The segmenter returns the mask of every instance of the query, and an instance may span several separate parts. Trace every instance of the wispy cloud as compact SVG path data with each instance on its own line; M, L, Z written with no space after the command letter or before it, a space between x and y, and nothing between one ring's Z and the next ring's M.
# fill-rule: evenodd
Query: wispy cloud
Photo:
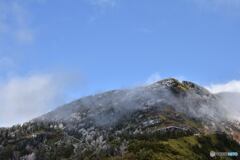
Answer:
M34 39L34 30L32 26L30 24L29 16L30 14L24 6L24 3L20 3L20 1L13 0L9 1L4 0L0 1L0 36L6 38L10 38L16 40L17 42L24 43L29 43L33 41Z
M65 75L41 74L35 74L27 76L15 76L0 84L0 126L9 126L15 124L22 123L38 116L49 111L55 107L65 102L66 95L65 94L66 90L72 83L70 82L73 77L68 77Z
M221 106L225 111L225 116L226 116L232 120L236 120L240 121L240 106L239 108L240 102L240 81L238 80L233 80L226 83L217 84L213 84L206 87L207 89L213 93L221 93L220 96L221 97L220 102Z
M228 92L240 92L240 81L236 80L232 80L232 81L226 83L218 84L213 84L209 86L205 87L213 93Z
M211 84L207 86L204 87L207 88L210 92L214 93L229 92L239 92L240 94L240 81L238 80L231 80L231 81L224 83L215 84ZM146 84L151 84L158 81L163 79L167 77L163 77L157 72L153 74L148 77L145 83ZM182 76L176 76L172 78L175 78L181 81L184 80L186 80L186 78Z
M162 78L158 72L157 72L153 74L148 77L145 83L148 85L149 84L151 84L158 81L162 79Z

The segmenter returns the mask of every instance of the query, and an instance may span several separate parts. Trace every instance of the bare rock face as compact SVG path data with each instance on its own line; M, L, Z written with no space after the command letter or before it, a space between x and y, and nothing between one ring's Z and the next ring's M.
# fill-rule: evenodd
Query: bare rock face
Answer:
M24 124L0 129L0 159L6 160L11 159L17 160L24 159L34 160L69 159L76 160L83 159L91 159L95 160L104 159L140 159L144 157L148 159L188 159L209 159L208 150L221 151L222 147L231 151L240 150L239 142L240 128L240 123L237 121L230 121L226 115L226 103L220 103L222 98L221 95L214 95L204 88L194 83L185 81L181 82L172 78L156 82L150 85L137 87L132 89L115 90L82 98L71 103L62 106L53 111ZM186 153L181 150L185 148Z

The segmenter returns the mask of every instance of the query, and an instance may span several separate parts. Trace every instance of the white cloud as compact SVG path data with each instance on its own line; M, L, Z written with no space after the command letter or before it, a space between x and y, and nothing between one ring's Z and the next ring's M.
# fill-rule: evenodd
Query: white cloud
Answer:
M148 85L149 84L151 84L158 81L162 79L162 78L159 73L153 73L155 74L150 75L146 81L145 83Z
M236 120L240 121L240 106L239 108L240 100L240 81L236 80L233 80L226 83L218 84L213 84L209 86L205 87L213 93L222 93L221 96L220 104L222 104L222 106L226 112L225 113L226 116L232 120ZM230 92L227 94L225 93Z
M209 86L205 87L213 93L228 92L240 92L240 81L234 80L226 83L220 84L213 84Z
M5 37L14 39L16 41L22 43L28 43L33 41L34 39L34 34L32 26L31 27L29 17L30 13L26 10L28 9L25 7L23 2L15 0L8 1L4 0L0 1L0 34L1 38L5 38Z
M66 75L62 76L51 75L47 74L37 74L23 77L14 77L0 84L0 126L8 126L19 123L22 123L32 119L49 111L58 105L62 104L66 101L63 99L67 96L64 95L66 87L71 83L69 78L66 78Z

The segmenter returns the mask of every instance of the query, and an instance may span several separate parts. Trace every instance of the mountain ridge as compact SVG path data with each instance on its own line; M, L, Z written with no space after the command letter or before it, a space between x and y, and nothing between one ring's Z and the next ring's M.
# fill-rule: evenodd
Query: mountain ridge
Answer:
M163 103L173 105L177 104L170 104L175 102L179 103L179 99L183 97L192 99L192 96L196 96L194 100L198 101L205 100L203 101L213 100L217 97L204 88L192 82L186 81L181 82L173 78L168 78L170 79L165 79L154 83L149 85L146 85L130 89L126 89L114 90L101 93L94 95L84 97L56 109L55 111L60 111L60 114L53 111L39 118L44 120L44 118L53 120L54 117L58 120L67 118L60 117L62 116L69 116L69 112L72 108L74 113L80 107L84 108L86 106L91 109L99 109L104 108L101 106L108 107L113 107L116 109L122 108L126 110L138 109L153 105L162 105L157 103ZM57 115L62 115L59 117L55 116ZM193 106L188 107L192 108ZM68 114L64 113L68 112Z
M185 159L210 159L209 155L210 151L222 152L231 151L240 151L240 124L238 120L234 121L228 117L226 109L226 103L222 103L222 97L217 94L212 94L206 89L192 82L184 81L181 82L173 78L170 78L150 84L130 89L114 90L94 95L81 98L68 104L62 106L53 111L48 113L22 125L14 126L10 128L0 129L0 159L14 159L18 160L22 159L33 160L64 159L77 160L81 159L85 160L118 159L158 159L162 160ZM232 157L224 157L228 159Z

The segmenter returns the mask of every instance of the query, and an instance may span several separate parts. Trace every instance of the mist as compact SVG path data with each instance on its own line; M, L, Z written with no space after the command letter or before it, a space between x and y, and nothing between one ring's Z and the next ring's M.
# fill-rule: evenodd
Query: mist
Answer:
M207 86L206 87L208 90L219 97L219 102L221 109L222 107L225 112L225 116L230 120L234 120L233 121L237 120L240 121L240 81L236 80L233 80L226 83L214 84Z
M233 94L236 96L232 96L225 92L225 94L215 94L204 88L196 84L189 82L177 82L178 84L182 85L183 83L193 87L185 91L181 90L169 85L176 82L170 79L168 80L159 81L151 84L145 84L141 86L133 88L115 90L84 97L69 104L67 104L37 119L52 121L60 121L71 122L76 122L83 123L92 121L99 126L110 126L115 124L124 117L130 116L135 112L153 108L161 110L165 107L172 107L178 112L184 113L190 117L196 118L213 120L217 122L224 121L233 121L238 120L239 115L239 94Z
M240 93L235 92L227 92L222 89L222 92L216 93L211 90L206 89L200 85L194 84L194 88L189 89L188 91L184 92L174 93L177 91L173 91L171 87L162 86L156 80L155 83L149 84L131 89L119 90L121 91L115 91L115 95L111 95L110 102L107 97L102 99L100 104L105 107L108 106L114 108L115 112L114 116L109 117L105 114L106 117L97 118L97 122L101 123L100 119L104 119L112 122L118 120L121 116L132 113L139 110L143 110L147 108L156 107L161 110L164 106L169 106L173 107L176 111L184 113L191 117L205 119L205 118L213 120L218 122L221 121L233 121L240 120L240 106L239 108L240 100ZM97 104L98 100L93 99L95 104ZM236 91L236 87L232 87L235 91ZM224 84L228 86L230 84ZM227 87L229 91L229 87Z
M27 77L15 77L9 80L5 83L1 84L0 99L1 110L0 115L0 126L11 126L11 125L25 122L35 118L39 120L42 119L50 121L74 121L77 115L77 119L83 119L83 113L87 113L84 118L92 119L98 126L107 125L111 125L115 123L124 116L129 116L136 111L148 109L153 107L161 109L167 106L171 106L177 111L186 114L191 117L204 119L207 118L217 121L227 120L232 121L240 120L240 93L234 92L230 92L240 90L239 84L236 80L222 85L218 84L205 87L202 87L196 84L193 84L194 87L186 91L186 92L174 90L168 83L172 83L170 78L170 82L166 80L160 81L154 78L154 82L145 84L134 88L120 89L106 92L84 97L55 109L55 107L65 103L66 89L70 81L65 78L58 77L51 75L32 75ZM177 82L182 85L185 82Z
M69 74L31 74L24 76L14 76L4 81L0 85L0 127L8 127L17 124L21 124L48 112L55 109L58 106L64 103L66 103L67 99L67 95L66 93L69 87L73 85L73 81L77 77Z

